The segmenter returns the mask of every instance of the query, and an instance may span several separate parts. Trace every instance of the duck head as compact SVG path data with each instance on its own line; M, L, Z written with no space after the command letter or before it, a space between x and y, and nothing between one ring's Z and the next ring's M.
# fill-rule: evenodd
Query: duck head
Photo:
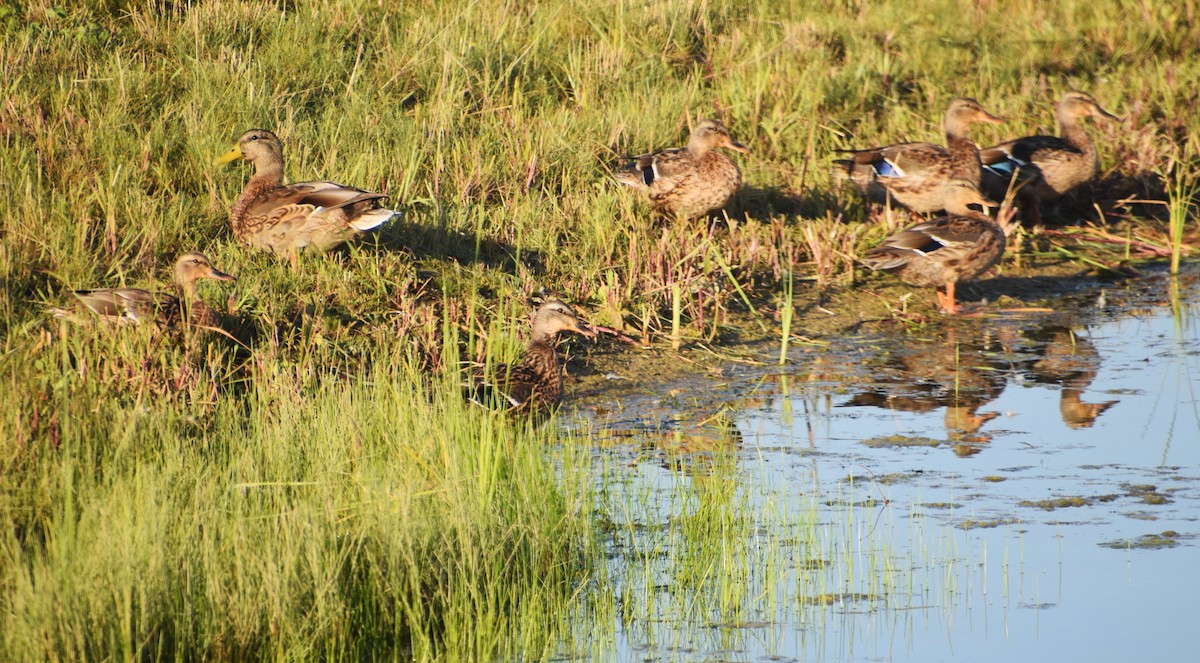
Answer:
M945 195L946 211L951 214L964 215L975 213L968 207L973 204L980 205L985 210L990 207L999 207L997 203L985 197L974 183L968 180L958 179L952 179L943 185Z
M242 134L235 145L226 153L214 161L214 165L222 165L240 159L255 164L261 173L264 169L277 166L281 168L283 159L283 150L281 141L273 132L263 129L252 129Z
M1069 123L1081 118L1088 117L1121 122L1121 119L1102 108L1092 96L1084 92L1072 90L1065 93L1058 103L1057 108L1057 113L1061 123Z
M236 281L235 277L220 271L214 268L207 256L198 252L191 252L181 255L175 262L175 281L188 288L198 280L207 278L222 281Z
M734 140L725 126L720 121L708 119L702 121L695 126L690 135L688 147L691 151L702 153L714 148L727 148L747 155L751 151L744 145Z
M566 332L576 333L589 338L596 338L596 333L579 319L573 309L564 302L557 300L549 300L540 307L535 315L532 325L534 339L546 339L552 341L561 333Z

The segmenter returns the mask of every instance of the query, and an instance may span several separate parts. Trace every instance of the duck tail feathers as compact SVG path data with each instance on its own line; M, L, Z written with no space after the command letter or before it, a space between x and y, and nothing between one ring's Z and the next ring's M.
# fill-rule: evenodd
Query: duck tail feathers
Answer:
M370 230L383 224L395 216L400 216L399 212L390 209L382 208L378 208L364 213L351 220L349 225L357 230L362 231Z

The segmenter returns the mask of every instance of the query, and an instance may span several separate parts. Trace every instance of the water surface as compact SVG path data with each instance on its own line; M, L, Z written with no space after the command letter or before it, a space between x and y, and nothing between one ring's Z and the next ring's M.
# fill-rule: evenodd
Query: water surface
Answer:
M611 608L583 614L577 640L591 644L576 656L628 660L835 661L868 660L1186 660L1200 647L1191 609L1200 586L1196 549L1200 508L1199 295L1194 275L1177 282L1173 306L1169 279L1152 277L1064 299L1055 314L1010 313L911 331L882 329L835 338L819 348L799 348L784 367L768 366L773 350L764 347L761 366L731 364L717 375L648 387L591 416L592 424L610 430L611 442L595 452L611 535Z

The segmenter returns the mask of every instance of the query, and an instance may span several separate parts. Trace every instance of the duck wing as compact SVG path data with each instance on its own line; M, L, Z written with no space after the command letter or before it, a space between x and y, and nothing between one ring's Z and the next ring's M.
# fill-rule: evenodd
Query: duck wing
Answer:
M327 181L297 183L278 187L269 190L259 197L248 211L249 216L272 216L275 210L286 207L305 206L327 210L343 208L361 202L385 199L387 194L371 192Z
M953 246L976 242L990 231L991 222L967 216L950 216L935 219L918 224L910 229L924 234L942 246Z
M670 183L694 169L694 163L687 148L674 148L641 155L635 157L617 173L616 178L625 184L640 188L654 187L657 191L674 187Z
M260 195L249 208L242 223L241 234L277 253L285 253L311 245L325 247L338 243L357 231L369 230L383 223L395 214L393 210L382 208L378 202L388 196L331 182L316 181L297 183L273 188Z
M950 153L943 147L928 142L911 142L861 150L849 150L845 152L851 155L850 161L855 164L872 166L881 177L927 176L930 172L944 170L951 159Z
M115 319L124 322L135 323L150 322L173 315L178 309L178 300L173 296L166 294L157 294L141 289L129 288L75 291L74 295L81 304L93 313L102 317Z
M1083 155L1082 151L1064 140L1055 136L1037 135L1017 139L996 145L980 151L981 162L988 169L1001 174L1010 174L1018 168L1027 169L1036 168L1038 163L1057 160L1064 156Z
M473 373L468 389L468 400L475 404L488 409L515 412L528 407L534 396L534 392L540 377L527 366L522 364L497 366L494 373L489 374L481 367Z
M943 217L918 224L896 233L884 240L881 245L870 250L864 257L863 262L873 269L880 270L895 269L919 256L930 256L944 250L973 244L979 241L987 231L987 223L968 217Z

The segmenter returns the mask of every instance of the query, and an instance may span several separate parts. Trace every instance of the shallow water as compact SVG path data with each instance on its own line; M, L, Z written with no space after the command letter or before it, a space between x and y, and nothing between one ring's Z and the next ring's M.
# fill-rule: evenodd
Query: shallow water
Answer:
M1200 644L1191 609L1200 586L1196 549L1200 506L1200 292L1194 274L1178 281L1174 307L1169 301L1170 281L1158 276L1065 298L1056 314L1013 314L951 323L935 331L878 333L836 339L825 347L797 349L787 367L730 365L720 376L648 389L651 393L623 397L617 412L591 413L591 425L612 431L612 442L595 452L611 532L611 607L581 614L571 657L625 660L847 661L852 660L1186 660Z

